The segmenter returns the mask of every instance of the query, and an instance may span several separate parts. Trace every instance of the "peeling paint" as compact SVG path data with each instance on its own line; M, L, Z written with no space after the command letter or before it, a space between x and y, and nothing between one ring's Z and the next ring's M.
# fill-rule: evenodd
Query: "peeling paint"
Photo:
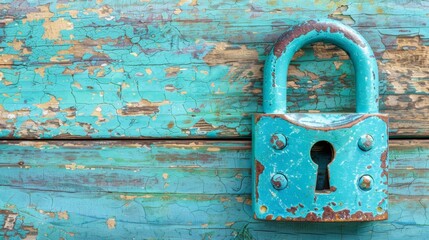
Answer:
M209 66L213 66L221 64L240 64L242 60L249 60L253 59L256 63L258 60L258 53L256 50L248 49L246 45L244 45L237 47L221 42L223 43L217 43L212 51L204 56L204 60Z
M120 195L120 198L126 200L133 200L137 198L137 196L124 195Z
M58 212L58 218L61 219L68 220L69 219L69 215L68 215L67 211L62 211L64 212Z
M429 92L429 85L424 81L427 77L427 73L420 71L429 65L429 46L424 46L421 39L418 35L417 37L399 37L396 39L397 47L396 49L390 49L385 51L382 56L383 60L379 62L382 70L387 76L387 78L392 87L392 90L398 94L407 94L411 92L420 93L425 93ZM429 98L425 100L429 105ZM401 101L397 101L399 104ZM386 106L392 106L391 104Z
M112 230L110 229L115 229L116 227L116 219L114 218L109 218L108 220L107 218L106 224L108 228L108 229Z
M314 230L308 228L309 224L269 223L252 219L250 176L251 160L251 144L249 140L221 141L204 140L182 141L147 140L75 141L66 140L44 141L15 141L3 141L0 145L0 155L3 165L0 179L4 186L0 189L0 207L8 211L5 215L16 214L14 230L6 230L7 236L33 236L44 237L46 233L52 238L120 238L125 235L147 238L177 238L177 231L182 232L181 238L200 236L214 232L223 238L231 238L233 232L238 232L245 228L261 237L269 236L279 238L292 234L301 237L313 236ZM426 214L429 201L427 193L428 140L390 140L389 191L389 221L366 223L364 229L361 224L347 223L347 229L343 229L344 224L331 223L329 229L318 229L318 236L333 235L362 238L387 236L384 227L394 225L398 228L388 228L389 233L400 237L406 228L406 236L421 239L426 238L427 220ZM94 170L81 173L64 169L64 165L71 161L79 165L93 166ZM159 185L152 185L150 180L142 182L136 181L150 175L160 179ZM164 189L161 175L168 172L169 187ZM107 219L115 219L116 227L110 230L107 225ZM328 206L335 212L342 211L340 204ZM218 152L204 151L210 147L217 147L222 150ZM17 163L21 160L31 169L24 169ZM4 217L0 209L0 226L4 225ZM364 218L368 215L363 211L354 217ZM66 211L69 219L59 218ZM5 230L0 227L0 238ZM296 205L297 213L303 207ZM199 168L189 167L197 163ZM48 212L53 213L54 217L49 217ZM191 228L193 236L187 234ZM206 229L200 226L208 223ZM366 202L362 200L361 205L365 206ZM242 174L242 178L235 177Z
M391 136L415 135L426 136L428 99L425 69L428 38L425 28L426 12L418 3L403 3L403 8L414 13L413 22L403 21L404 16L398 9L389 7L383 2L368 5L326 1L299 7L290 2L278 2L275 7L261 1L250 4L242 2L235 3L186 1L166 3L142 2L126 4L115 1L107 0L102 2L36 3L2 3L4 31L3 50L0 54L1 74L0 88L2 93L0 101L4 111L15 116L14 120L2 124L0 136L12 138L62 138L70 136L86 138L103 138L188 137L249 137L251 128L250 113L261 112L261 70L269 45L287 28L299 21L311 10L315 17L330 17L364 30L365 36L374 50L382 73L381 110L391 114ZM354 108L353 76L347 54L329 45L317 44L297 52L290 69L288 111L326 111L347 112ZM36 106L49 100L51 95L58 100L58 108L42 109ZM102 103L104 121L90 115ZM230 6L237 11L225 13ZM285 19L282 13L287 13L290 18ZM29 115L21 115L22 111L28 111ZM167 103L158 108L157 103ZM411 114L409 108L416 106Z
M164 180L167 180L168 178L168 173L163 173L162 176Z
M0 137L36 139L43 138L150 138L154 137L201 138L249 138L251 125L250 113L261 112L261 70L270 44L290 26L307 18L309 13L315 18L335 18L363 32L374 50L381 72L381 110L391 114L392 137L428 137L428 96L426 66L428 38L427 7L423 1L349 3L345 1L320 0L298 4L292 1L198 1L194 0L160 1L59 1L55 3L7 0L0 4L0 19L2 44L0 58ZM252 220L249 181L249 142L241 145L234 141L224 141L220 146L193 140L194 145L176 142L162 143L107 141L113 144L55 140L26 142L9 143L2 150L2 184L0 202L3 206L16 205L13 211L4 214L15 221L14 230L0 230L0 236L21 239L51 238L55 239L84 238L102 239L139 236L146 238L261 238L282 239L285 235L300 238L314 237L314 231L305 224L270 225ZM391 148L393 163L389 177L391 209L389 222L380 223L335 225L318 231L318 237L383 238L407 238L424 239L427 235L427 143L413 140L396 141ZM353 73L346 55L329 45L315 45L298 52L290 68L288 112L348 112L354 110ZM60 20L58 27L46 38L44 25ZM161 183L151 186L137 180L154 175ZM112 217L119 224L110 232L105 222ZM183 69L172 73L171 77L165 78L169 66ZM97 107L101 107L102 119L91 115ZM54 218L38 212L39 208L57 214ZM169 188L164 188L163 173L168 173ZM91 166L97 170L79 171L77 166ZM69 220L59 219L59 211L69 214ZM188 177L196 180L194 186L186 185ZM221 148L213 153L208 148ZM136 182L123 182L133 177ZM52 97L58 102L50 104ZM99 205L94 208L94 199Z
M60 37L60 32L63 30L72 30L74 26L72 25L74 24L69 21L68 21L63 18L58 18L60 19L50 22L52 21L46 20L43 24L44 29L45 27L45 32L42 37L47 39L54 40L62 38Z
M98 17L101 18L105 18L109 17L112 13L113 12L113 8L111 6L107 5L104 5L97 9L89 8L85 9L85 11L87 14L92 12L98 14ZM100 4L99 2L98 4Z
M121 109L116 112L120 115L126 116L141 115L141 114L148 115L154 114L158 112L160 106L166 105L170 103L169 101L165 100L161 102L150 102L144 99L142 99L142 100L138 102L128 103L125 105L127 106L122 109Z
M45 20L50 18L54 16L54 12L53 14L49 9L50 5L49 4L40 6L37 7L38 11L36 12L30 12L26 14L26 18L22 19L24 24L28 22L36 21L45 19Z
M10 239L18 239L35 240L38 235L38 229L35 228L24 223L23 218L19 214L9 210L0 209L0 237L1 237L7 240Z
M387 122L387 116L378 114L318 114L291 113L287 114L259 114L254 116L254 124L252 145L255 164L253 170L253 210L257 219L288 221L364 221L385 220L387 216L388 147ZM333 155L332 160L327 167L329 182L325 189L318 189L320 173L312 155L313 147L320 141L327 141L333 149ZM363 152L358 146L358 139L365 134L370 134L374 139L374 146L369 151ZM367 191L362 191L356 182L365 173L374 179L372 188ZM274 148L270 140L277 133L281 133L288 139L285 148ZM281 174L286 180L284 188L277 188L272 179L274 174ZM371 164L372 168L360 167ZM357 204L360 200L364 205ZM265 210L261 211L262 206Z

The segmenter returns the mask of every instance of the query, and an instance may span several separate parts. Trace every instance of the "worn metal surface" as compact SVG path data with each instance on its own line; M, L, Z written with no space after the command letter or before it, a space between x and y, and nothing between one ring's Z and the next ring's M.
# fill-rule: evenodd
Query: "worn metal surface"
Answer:
M257 219L284 221L366 221L387 219L388 197L387 181L388 155L388 120L387 115L378 114L379 83L377 66L372 50L364 38L351 28L333 20L309 20L284 33L275 44L268 57L264 69L263 96L264 114L255 114L252 132L253 170L253 210ZM320 41L333 43L344 49L351 57L356 73L356 111L360 114L302 114L286 113L287 105L287 70L294 54L305 45ZM329 145L330 152L313 153L312 149L318 144L323 142Z
M356 82L356 112L361 113L379 113L378 103L379 99L379 80L377 64L372 49L365 39L356 31L338 21L327 19L322 20L310 20L293 27L282 35L275 44L267 58L264 67L263 92L263 107L264 113L286 113L287 105L287 74L290 62L297 51L306 45L317 42L323 42L332 43L338 46L346 52L350 57L354 67Z
M383 220L387 219L388 213L388 190L387 185L388 149L387 116L376 114L303 114L256 114L253 136L252 151L254 152L253 173L253 196L255 217L259 219L285 221L360 221ZM315 144L321 141L325 141L331 144L333 149L333 158L327 167L327 173L329 180L328 189L320 191L316 190L316 185L319 180L318 171L318 166L313 160L319 156L313 157L309 152ZM280 150L272 147L270 143L271 135L281 133L287 137L287 146ZM358 145L360 137L366 134L373 135L374 141L373 148L369 151L362 151ZM272 182L272 178L277 174L283 174L287 180L287 186L279 190ZM372 189L361 190L360 177L370 175L373 179Z
M390 142L389 195L389 220L361 223L311 223L260 221L254 220L251 202L251 144L247 141L31 141L2 141L0 147L0 239L6 234L13 239L19 239L16 234L39 239L120 239L124 237L163 239L287 239L404 239L425 239L429 234L429 146L429 140L394 140ZM5 224L6 219L15 219L15 224Z

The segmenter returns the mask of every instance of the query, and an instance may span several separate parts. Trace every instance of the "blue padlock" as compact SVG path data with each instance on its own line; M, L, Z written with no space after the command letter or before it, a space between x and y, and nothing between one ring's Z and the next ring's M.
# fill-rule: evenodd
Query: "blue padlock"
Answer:
M264 113L253 115L252 151L253 155L253 189L252 196L254 215L256 219L287 221L362 221L385 220L388 216L388 115L379 113L378 103L379 97L379 87L377 63L371 48L364 38L352 28L333 20L310 20L294 27L281 36L273 48L265 63L263 89L263 105ZM346 51L353 62L356 78L356 113L286 113L287 70L294 53L304 46L316 42L326 42L334 44Z

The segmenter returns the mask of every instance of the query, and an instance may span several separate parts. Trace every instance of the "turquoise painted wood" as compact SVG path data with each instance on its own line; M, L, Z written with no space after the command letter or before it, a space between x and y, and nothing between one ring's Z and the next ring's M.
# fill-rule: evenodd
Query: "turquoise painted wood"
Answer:
M410 141L404 140L390 141L391 153L389 197L390 201L389 220L369 223L279 223L254 220L251 205L251 161L251 141L122 141L3 141L0 145L0 216L1 235L13 238L36 236L40 239L89 239L104 238L203 239L270 239L275 238L312 239L316 236L321 239L343 238L358 239L396 239L403 238L424 239L429 233L429 220L427 216L429 205L429 149L427 140Z
M116 0L63 2L59 1L19 1L7 0L1 2L0 25L1 68L0 73L0 136L6 138L90 138L185 137L249 137L251 130L250 115L255 112L261 112L261 70L268 51L279 36L291 26L312 18L331 18L340 20L361 33L373 49L380 69L380 110L391 115L391 136L428 136L429 102L427 76L429 33L426 1L365 1L358 3L325 0L293 2L272 0L256 1L160 1ZM291 112L305 111L353 112L355 96L351 63L342 51L322 44L299 51L289 71L290 77L288 107Z
M31 0L2 0L0 4L0 163L0 239L308 239L424 239L429 235L428 204L429 128L429 57L429 4L425 1L353 1L307 0L293 1L271 0L252 1L198 0L77 0L73 1ZM373 50L379 69L380 112L390 114L391 160L389 172L389 220L371 223L310 224L306 223L276 223L253 220L251 206L251 115L262 112L262 70L269 51L279 36L293 25L314 18L328 18L340 21L361 33ZM306 45L296 53L288 69L287 112L355 112L355 77L351 62L345 52L329 44Z

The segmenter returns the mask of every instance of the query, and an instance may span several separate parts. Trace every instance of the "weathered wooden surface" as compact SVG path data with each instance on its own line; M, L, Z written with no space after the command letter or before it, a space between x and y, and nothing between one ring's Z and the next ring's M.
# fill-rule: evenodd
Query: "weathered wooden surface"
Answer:
M24 237L42 239L107 239L118 238L221 239L314 239L316 235L320 239L344 238L351 239L425 239L429 234L428 210L429 206L429 140L391 140L389 180L390 204L388 221L364 223L317 224L256 221L252 219L250 192L250 141L183 141L179 143L171 141L53 141L46 142L32 141L3 141L0 145L0 236L11 239L19 239Z
M250 133L250 113L261 112L261 68L267 52L279 36L292 25L311 18L329 18L339 19L362 33L375 52L380 69L381 85L381 111L391 115L391 136L429 136L429 87L428 70L429 19L427 15L429 7L428 1L368 1L357 3L324 0L310 1L199 1L195 0L159 1L116 0L78 1L45 1L5 0L0 6L0 138L31 138L186 137L248 137ZM289 111L354 111L353 70L344 52L326 45L316 45L300 52L290 68Z
M380 70L380 111L390 114L390 136L394 138L429 138L429 3L425 1L362 1L355 3L344 1L314 0L291 1L269 0L256 1L194 0L167 1L135 0L57 1L3 0L0 4L0 138L18 139L57 138L139 138L143 137L180 138L250 138L250 114L261 111L261 71L266 55L276 39L292 25L311 18L331 18L339 20L359 31L368 41L375 53ZM211 141L182 140L172 141L23 141L13 140L0 142L0 239L106 239L110 238L201 239L332 239L425 239L429 234L429 140L393 140L390 144L389 197L390 201L389 220L381 222L332 224L282 223L269 223L252 219L250 192L250 141ZM288 97L290 111L352 112L354 108L354 78L351 64L344 52L330 45L316 44L298 52L289 70Z

